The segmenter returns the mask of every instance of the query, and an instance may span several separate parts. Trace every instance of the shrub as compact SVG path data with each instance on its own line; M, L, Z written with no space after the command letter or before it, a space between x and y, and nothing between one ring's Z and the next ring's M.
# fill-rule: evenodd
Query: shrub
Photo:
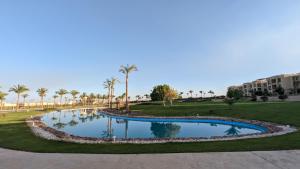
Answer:
M269 101L267 100L269 99L268 96L264 96L260 97L263 102Z
M280 100L284 100L288 98L288 96L286 95L279 95L279 97L278 97Z

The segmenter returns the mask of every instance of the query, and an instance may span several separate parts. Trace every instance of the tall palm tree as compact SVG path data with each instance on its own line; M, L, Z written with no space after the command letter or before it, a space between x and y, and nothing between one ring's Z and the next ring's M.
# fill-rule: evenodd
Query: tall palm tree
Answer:
M87 93L83 92L80 96L81 101L83 104L85 106L88 98Z
M111 80L107 79L106 80L103 84L104 88L108 90L108 95L107 96L108 102L108 106L110 109L110 104L111 90Z
M48 89L44 88L39 88L37 91L37 92L41 99L40 101L42 108L43 110L44 108L44 98L46 95L48 91Z
M116 83L117 83L121 82L116 78L112 77L111 80L111 104L112 102L112 100L114 96L114 92ZM110 105L112 106L112 104Z
M54 95L53 98L53 103L54 107L56 104L56 100L58 97L58 95Z
M9 91L9 92L13 92L17 94L16 109L17 111L19 108L19 103L20 95L25 92L29 91L29 89L24 85L17 84L19 85L16 85L10 88Z
M134 65L128 65L127 63L127 66L123 66L123 65L121 66L119 71L124 74L125 74L126 88L126 97L125 95L126 101L126 111L129 112L129 108L128 97L128 84L129 74L133 72L138 70L136 66Z
M26 101L26 98L30 96L28 94L24 94L22 95L23 99L23 104L25 108Z
M195 91L191 90L189 92L191 96L192 99L193 96L193 92Z
M201 99L203 96L203 91L199 91L200 95L201 93Z
M76 101L77 95L81 93L76 90L71 90L70 93L72 95L73 101L72 100L72 104L73 106Z
M60 105L62 105L62 99L64 95L68 94L68 91L64 89L58 89L60 90L56 91L56 94L60 96Z
M2 110L3 106L3 101L7 98L5 98L7 95L7 93L0 92L0 110Z

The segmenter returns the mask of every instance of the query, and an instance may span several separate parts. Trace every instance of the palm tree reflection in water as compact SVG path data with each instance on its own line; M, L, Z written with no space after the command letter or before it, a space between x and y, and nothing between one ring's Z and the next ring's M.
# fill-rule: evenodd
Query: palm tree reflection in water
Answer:
M232 126L227 130L225 131L226 135L231 136L235 136L239 134L241 132L238 130L242 128L236 126Z
M107 125L107 130L106 131L102 131L102 138L111 138L115 135L113 135L114 132L112 126L112 119L113 118L109 117L106 119L108 120Z
M61 120L61 111L59 111L59 113L58 122L54 124L53 123L53 127L58 128L56 129L61 129L65 127L67 124L66 123L62 123Z
M76 115L74 109L72 112L72 120L68 123L70 127L71 126L75 126L79 123L75 120Z

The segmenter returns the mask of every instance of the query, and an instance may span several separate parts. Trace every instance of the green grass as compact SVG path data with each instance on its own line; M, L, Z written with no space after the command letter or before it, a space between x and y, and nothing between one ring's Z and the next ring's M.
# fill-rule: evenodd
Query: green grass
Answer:
M9 113L4 116L0 114L0 147L18 150L37 152L62 153L123 153L164 153L187 152L213 152L236 151L272 150L283 150L300 149L300 131L286 135L267 138L253 139L230 141L209 142L191 143L179 143L149 144L142 145L134 144L99 144L95 145L66 143L62 142L45 140L34 136L26 125L24 120L32 115L36 115L40 112L20 112L16 113ZM174 106L165 108L160 105L136 105L132 106L132 110L139 112L143 115L162 116L192 116L196 115L209 116L220 116L267 121L283 124L288 124L300 128L300 102L270 103L237 103L230 109L227 105L220 103L214 103L207 102L203 103L178 103Z

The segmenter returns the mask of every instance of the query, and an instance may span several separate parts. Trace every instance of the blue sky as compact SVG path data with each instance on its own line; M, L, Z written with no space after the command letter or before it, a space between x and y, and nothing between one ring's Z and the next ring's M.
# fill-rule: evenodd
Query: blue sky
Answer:
M227 86L277 74L286 73L300 72L300 0L253 0L249 1L235 0L133 0L41 0L0 0L0 84L2 91L7 91L13 84L24 84L31 88L31 99L38 98L35 92L38 87L47 87L49 91L49 98L58 88L74 89L87 92L106 93L102 86L103 81L107 78L114 76L119 78L123 82L116 87L116 95L124 92L123 76L118 71L121 64L136 64L140 70L130 76L130 91L132 96L149 93L154 85L166 83L181 91L196 90L213 90L218 94L224 94ZM8 100L14 99L15 95L9 95Z

